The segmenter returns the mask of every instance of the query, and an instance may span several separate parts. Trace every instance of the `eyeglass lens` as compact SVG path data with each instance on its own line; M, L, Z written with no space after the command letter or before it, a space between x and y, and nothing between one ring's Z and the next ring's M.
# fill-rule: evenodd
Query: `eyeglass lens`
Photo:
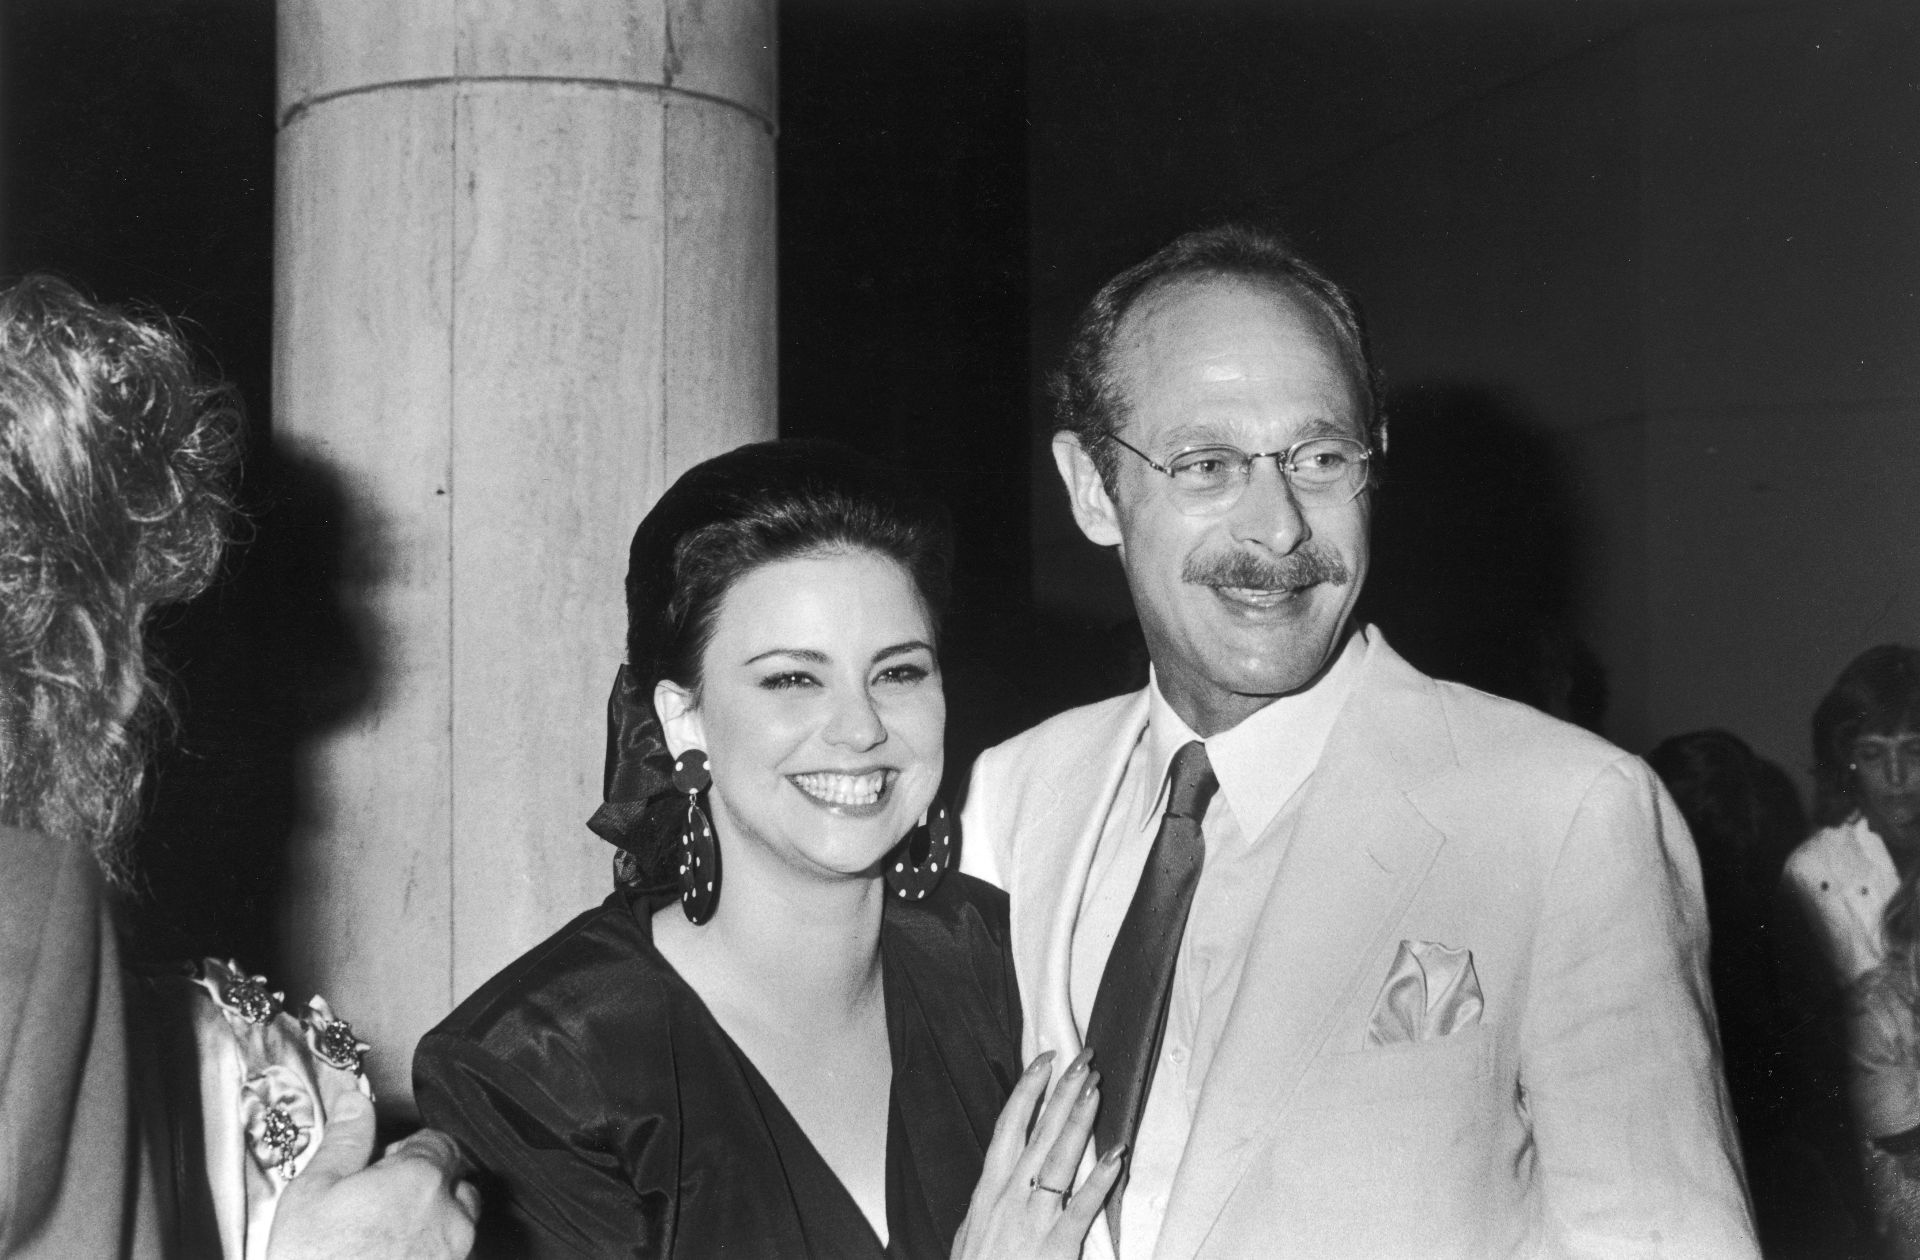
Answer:
M1364 486L1367 475L1368 452L1362 444L1342 438L1311 439L1283 452L1251 456L1235 447L1206 447L1182 451L1166 467L1177 491L1198 506L1226 507L1248 484L1254 459L1272 454L1290 482L1297 497L1307 502L1337 504L1352 500Z

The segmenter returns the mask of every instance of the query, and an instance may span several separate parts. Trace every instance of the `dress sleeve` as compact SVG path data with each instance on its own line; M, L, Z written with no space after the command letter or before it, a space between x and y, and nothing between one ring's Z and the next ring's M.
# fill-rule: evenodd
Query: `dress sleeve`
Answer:
M673 1196L669 1187L636 1186L628 1171L639 1163L609 1129L608 1107L557 1094L551 1083L581 1079L568 1071L534 1074L460 1035L433 1032L421 1042L413 1062L416 1099L425 1122L452 1135L476 1167L484 1205L475 1256L547 1258L622 1256L637 1260L665 1255L664 1239ZM611 1251L610 1240L630 1240Z
M1747 1258L1757 1255L1720 1068L1705 969L1706 928L1699 867L1690 837L1670 799L1638 760L1622 757L1589 784L1547 878L1522 1041L1521 1084L1538 1151L1548 1255Z

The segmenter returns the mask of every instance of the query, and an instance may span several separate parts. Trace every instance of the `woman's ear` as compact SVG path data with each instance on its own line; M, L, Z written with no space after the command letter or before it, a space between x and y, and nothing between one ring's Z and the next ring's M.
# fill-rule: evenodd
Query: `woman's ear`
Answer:
M677 683L663 679L656 684L653 701L670 752L677 757L690 748L707 749L703 724L692 693Z

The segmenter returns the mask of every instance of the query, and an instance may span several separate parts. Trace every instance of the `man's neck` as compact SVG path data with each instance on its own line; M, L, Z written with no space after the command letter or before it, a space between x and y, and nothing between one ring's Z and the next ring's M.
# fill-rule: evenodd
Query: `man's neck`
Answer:
M1160 668L1160 662L1155 661L1157 685L1167 704L1198 737L1206 739L1230 730L1277 701L1309 691L1320 683L1343 654L1354 631L1348 630L1342 634L1311 676L1300 686L1287 691L1268 694L1234 692L1214 687L1207 680Z

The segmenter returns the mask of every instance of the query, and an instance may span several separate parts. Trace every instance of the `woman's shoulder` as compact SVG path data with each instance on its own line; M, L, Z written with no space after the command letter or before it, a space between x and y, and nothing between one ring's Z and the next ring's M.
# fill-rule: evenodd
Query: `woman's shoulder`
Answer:
M991 884L955 869L946 872L925 898L914 902L889 898L887 924L922 922L938 926L953 934L967 936L981 935L1004 946L1008 935L1009 914L1007 893Z
M624 894L615 893L600 905L581 914L486 981L428 1033L423 1045L439 1039L466 1042L508 1061L529 1054L550 1054L559 1043L629 1040L637 1031L660 1025L658 1013L666 998L661 981L665 964L652 945L650 927Z
M950 869L925 899L912 902L889 899L882 933L891 953L921 978L923 991L939 993L952 1004L963 1004L961 994L970 993L1017 1031L1019 1006L1011 959L1007 894L990 884Z
M1804 885L1839 871L1843 872L1859 865L1862 860L1859 818L1821 828L1799 844L1788 857L1785 868L1786 876Z

